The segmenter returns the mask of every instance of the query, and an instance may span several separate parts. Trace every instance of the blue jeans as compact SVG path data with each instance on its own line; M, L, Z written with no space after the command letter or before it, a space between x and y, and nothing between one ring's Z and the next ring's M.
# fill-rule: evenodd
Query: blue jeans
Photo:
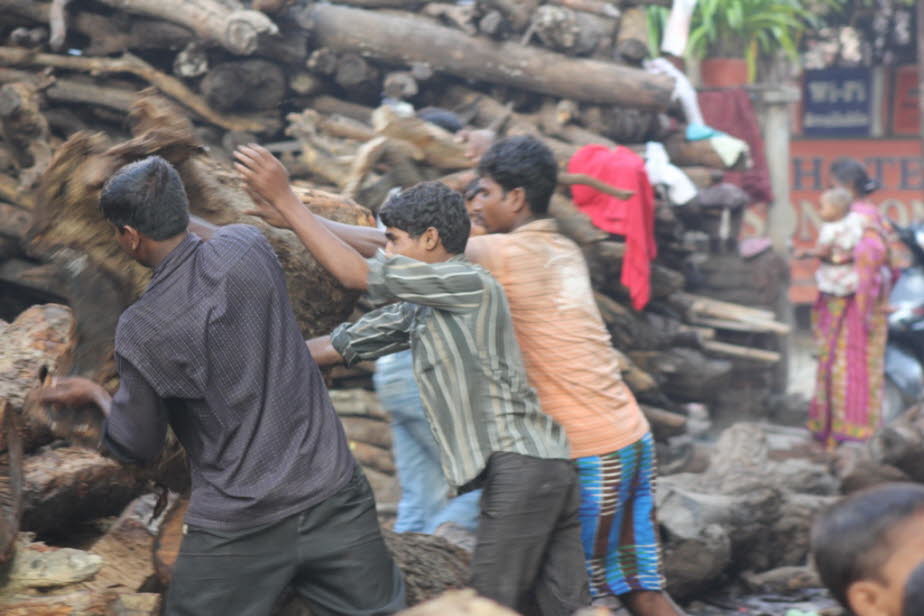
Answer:
M449 489L440 464L440 453L430 428L413 374L411 352L403 351L378 359L373 380L379 400L390 416L393 436L393 451L402 494L394 527L395 532L412 532L431 533L444 522L452 522L471 531L476 530L480 508L480 489L449 499Z

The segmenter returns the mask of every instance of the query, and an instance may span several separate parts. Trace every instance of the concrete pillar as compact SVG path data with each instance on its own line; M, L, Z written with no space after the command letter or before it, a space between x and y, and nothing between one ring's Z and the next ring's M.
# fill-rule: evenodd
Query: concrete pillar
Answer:
M791 204L790 193L790 171L791 165L790 142L790 129L791 105L799 100L800 93L797 88L789 86L769 86L764 85L750 87L752 100L761 123L770 178L775 200L768 211L768 232L775 249L782 254L789 254L789 243L796 226L796 216Z

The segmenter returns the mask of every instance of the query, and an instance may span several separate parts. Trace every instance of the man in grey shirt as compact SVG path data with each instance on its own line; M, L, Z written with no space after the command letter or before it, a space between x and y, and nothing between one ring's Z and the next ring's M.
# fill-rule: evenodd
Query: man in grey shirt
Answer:
M283 272L268 242L256 228L244 225L200 229L208 241L188 231L188 201L178 174L163 158L151 157L121 168L104 186L100 202L103 215L113 224L119 245L133 258L154 270L146 292L121 315L117 328L115 350L121 383L113 399L94 382L78 378L61 379L43 394L46 401L67 404L95 401L107 416L102 445L110 455L125 462L146 463L158 458L169 423L187 452L192 478L192 494L186 518L187 528L166 603L167 614L269 614L275 600L289 582L310 602L314 614L387 614L405 607L402 578L382 540L370 486L354 461L318 369L305 346L288 299Z

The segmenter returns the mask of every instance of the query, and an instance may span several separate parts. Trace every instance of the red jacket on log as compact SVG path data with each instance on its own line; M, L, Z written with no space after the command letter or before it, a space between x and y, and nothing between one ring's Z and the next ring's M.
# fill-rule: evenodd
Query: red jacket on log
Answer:
M619 146L613 149L600 145L588 145L577 151L568 163L568 172L587 174L619 188L634 191L634 195L627 200L621 200L585 185L574 184L570 189L576 206L591 218L594 225L610 233L626 236L626 251L622 262L621 282L630 292L632 306L637 310L643 309L650 299L650 262L656 257L657 251L654 234L654 194L645 169L643 159L628 148Z

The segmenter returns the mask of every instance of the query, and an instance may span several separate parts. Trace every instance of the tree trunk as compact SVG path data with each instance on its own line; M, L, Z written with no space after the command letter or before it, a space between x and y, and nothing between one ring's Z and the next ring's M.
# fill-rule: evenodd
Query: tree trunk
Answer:
M308 9L318 44L343 52L359 53L392 63L428 62L434 69L462 77L517 87L551 95L576 98L593 102L665 109L669 103L672 86L669 79L647 74L642 71L591 60L569 58L536 48L510 43L498 43L440 26L416 16L388 15L333 5L317 4Z

